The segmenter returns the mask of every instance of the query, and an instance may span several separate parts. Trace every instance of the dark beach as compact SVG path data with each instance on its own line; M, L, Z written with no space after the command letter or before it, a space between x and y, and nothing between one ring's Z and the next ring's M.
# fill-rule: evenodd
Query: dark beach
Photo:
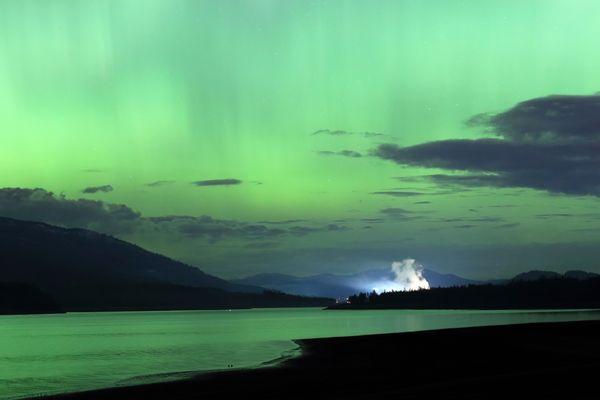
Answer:
M439 397L444 399L497 398L522 397L527 394L534 398L598 398L597 374L600 370L600 321L525 324L335 338L298 340L303 352L300 357L286 360L278 365L255 369L223 371L204 374L182 381L114 388L49 397L53 399L104 399L108 400L135 399L190 399L235 398L291 399L324 398L332 399L419 398Z

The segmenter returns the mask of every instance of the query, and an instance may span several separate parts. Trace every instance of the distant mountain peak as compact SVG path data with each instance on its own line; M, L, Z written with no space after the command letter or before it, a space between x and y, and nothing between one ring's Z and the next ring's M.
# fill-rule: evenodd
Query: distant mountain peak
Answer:
M511 279L511 281L535 281L545 279L557 279L564 278L582 280L591 279L600 276L599 274L589 272L581 270L571 270L567 271L563 274L557 272L544 270L532 270L518 274Z
M511 281L534 281L542 279L555 279L560 278L563 276L559 273L551 271L537 270L532 270L526 272L520 273L513 277Z
M394 275L390 268L379 268L366 270L350 274L340 274L324 273L303 277L274 273L263 273L232 281L237 283L261 286L299 295L304 295L334 297L340 299L362 291L372 291L371 283L392 280ZM452 274L442 274L425 268L423 275L429 282L431 287L438 287L459 286L478 283L480 282L463 278Z

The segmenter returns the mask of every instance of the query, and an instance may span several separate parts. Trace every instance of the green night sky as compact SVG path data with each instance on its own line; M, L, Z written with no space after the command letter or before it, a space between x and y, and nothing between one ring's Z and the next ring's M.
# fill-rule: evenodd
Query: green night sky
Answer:
M428 268L475 278L495 278L530 269L583 269L600 271L598 237L600 230L598 158L589 152L599 143L600 123L595 115L600 87L600 2L594 0L484 1L454 1L104 0L25 0L0 3L0 188L0 215L100 230L194 265L224 278L269 271L304 275L323 272L350 272L389 265L392 261L414 256ZM479 159L479 138L510 145ZM532 99L541 99L535 107L518 108L527 114L527 125L506 111ZM454 152L444 147L454 138L478 145ZM523 163L556 152L563 152L533 166ZM566 95L557 99L565 113L554 110L549 95ZM586 129L577 127L572 115L589 119ZM438 153L417 146L432 142ZM544 130L543 138L530 135Z

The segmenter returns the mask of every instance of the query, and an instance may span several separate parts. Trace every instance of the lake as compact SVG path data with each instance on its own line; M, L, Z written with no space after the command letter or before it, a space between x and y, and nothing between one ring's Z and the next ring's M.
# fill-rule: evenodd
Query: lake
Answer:
M296 353L297 346L292 339L402 332L459 327L522 323L600 319L600 312L591 310L532 311L408 310L327 311L316 308L297 309L263 309L220 311L197 311L74 313L47 315L0 316L0 398L7 399L44 394L65 392L182 378L199 371L258 366L265 362Z

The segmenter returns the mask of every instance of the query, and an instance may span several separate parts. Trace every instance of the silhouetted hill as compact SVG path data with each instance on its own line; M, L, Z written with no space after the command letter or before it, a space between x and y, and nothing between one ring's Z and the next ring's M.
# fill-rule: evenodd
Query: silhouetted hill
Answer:
M566 271L563 276L566 278L573 279L583 280L595 278L600 277L600 275L598 274L580 270L569 270L571 271Z
M60 313L64 311L53 298L33 285L22 283L0 282L0 314L26 314L49 313Z
M534 281L542 279L555 279L560 278L563 276L557 272L549 271L534 270L522 273L517 275L512 278L513 281Z
M394 279L394 275L389 268L368 270L348 275L322 274L305 277L298 277L284 274L270 273L260 274L232 281L241 284L254 285L299 295L312 296L322 296L340 298L344 298L361 291L369 291L378 286L378 283L387 282ZM431 287L440 287L459 286L477 283L480 282L449 274L441 274L431 270L425 269L423 275L428 281Z
M86 282L97 283L105 281L157 282L198 287L211 287L238 292L261 292L262 288L233 284L227 281L204 273L199 269L148 251L137 246L110 236L83 229L68 229L37 222L22 221L0 217L0 265L2 265L2 280L15 282L22 281L31 282L41 287L72 280L80 284Z
M430 287L446 287L463 286L465 285L483 283L480 281L465 278L452 274L443 274L427 269L423 269L423 275L430 285Z
M600 308L600 278L594 278L583 280L563 278L560 274L559 278L534 280L515 280L503 285L487 284L413 291L383 293L378 295L374 293L363 293L350 297L348 304L337 305L330 307L336 309L383 309L388 308L411 309L523 309L556 308Z
M268 306L318 306L330 304L331 299L307 299L281 294L262 296L263 288L231 283L204 273L198 269L157 254L152 253L130 243L88 230L60 228L42 223L0 218L0 280L6 282L21 282L36 286L53 297L65 310L159 309L234 308Z
M356 289L346 286L345 282L338 280L333 276L321 275L304 278L281 274L271 273L267 273L231 281L240 284L254 285L297 295L308 296L321 296L339 298L345 298L350 294L356 292Z
M532 281L544 279L553 279L564 278L582 280L590 279L600 277L600 275L598 274L580 270L573 270L567 271L563 274L561 274L553 271L535 270L530 271L519 274L512 278L513 281Z

